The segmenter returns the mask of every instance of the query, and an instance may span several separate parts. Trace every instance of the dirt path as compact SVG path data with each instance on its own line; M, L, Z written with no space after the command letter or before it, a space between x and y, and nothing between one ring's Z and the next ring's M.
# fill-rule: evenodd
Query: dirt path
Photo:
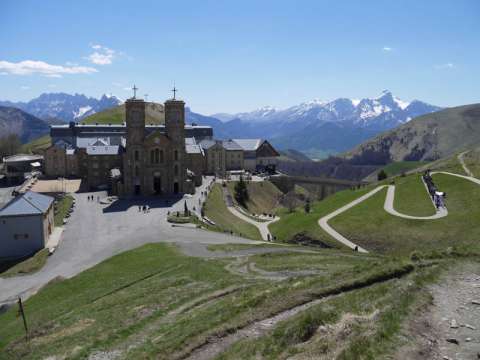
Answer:
M414 360L427 359L480 359L480 263L469 263L456 268L445 275L439 283L430 286L429 291L432 297L432 303L418 311L412 318L407 327L408 344L400 348L395 356L397 360L410 359Z
M462 167L467 175L471 177L474 177L473 173L469 170L464 161L464 155L470 151L465 151L461 153L457 157Z

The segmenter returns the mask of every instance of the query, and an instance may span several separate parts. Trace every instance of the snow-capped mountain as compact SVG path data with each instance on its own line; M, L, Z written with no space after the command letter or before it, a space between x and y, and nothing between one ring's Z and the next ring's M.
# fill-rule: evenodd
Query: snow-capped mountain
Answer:
M222 119L223 123L221 127L223 133L231 133L238 137L265 137L271 139L274 144L280 148L293 148L301 150L319 149L326 151L343 151L379 133L401 125L420 115L440 110L442 108L416 100L409 102L403 101L388 91L383 91L380 96L373 98L355 99L341 98L331 101L312 100L283 110L279 110L271 107L264 107L253 111L236 114L215 114L211 117Z
M417 116L427 113L440 110L442 108L416 100L409 102L404 101L394 96L390 91L384 90L381 95L375 98L354 99L342 98L327 102L316 99L282 110L278 110L269 106L263 107L254 111L235 114L215 114L211 116L226 122L238 119L247 122L267 122L284 123L292 122L306 124L310 124L322 122L348 123L363 127L372 127L389 128L400 125Z
M123 102L115 96L104 95L99 99L80 94L52 93L43 93L38 97L26 102L20 102L0 101L0 105L18 108L35 116L42 119L50 119L54 118L62 120L66 122L71 121L78 121L86 117L102 110L116 106Z

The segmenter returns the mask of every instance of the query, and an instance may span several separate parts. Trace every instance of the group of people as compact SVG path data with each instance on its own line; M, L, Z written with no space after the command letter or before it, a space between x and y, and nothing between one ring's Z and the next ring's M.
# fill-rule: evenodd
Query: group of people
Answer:
M138 210L139 212L148 213L150 212L150 207L147 205L138 205Z
M435 185L431 176L430 170L426 170L423 176L423 179L427 187L429 193L437 209L445 207L444 200L446 198L446 194L447 193L438 191L437 187Z
M89 195L87 198L88 201L94 201L94 197L93 195ZM98 195L97 197L97 202L101 201L100 200L100 198Z

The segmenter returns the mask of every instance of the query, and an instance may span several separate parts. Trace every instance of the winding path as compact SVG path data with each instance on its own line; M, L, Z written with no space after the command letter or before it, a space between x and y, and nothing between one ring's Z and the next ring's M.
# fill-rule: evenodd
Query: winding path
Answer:
M227 209L235 216L240 219L255 226L259 231L263 240L266 241L271 241L273 238L269 230L268 225L272 223L280 220L280 217L276 216L271 220L258 222L246 215L241 212L234 206L231 196L226 187L222 187L223 191L224 199Z
M421 217L419 216L412 216L400 213L394 209L394 205L395 185L381 185L366 194L351 202L343 206L318 220L319 226L332 237L343 244L352 249L356 249L360 252L367 253L367 250L355 244L346 238L330 226L328 223L332 218L348 210L358 204L366 200L387 186L387 192L384 205L384 210L394 216L408 219L419 220L433 220L442 218L448 216L448 210L445 208L438 209L434 215ZM432 175L437 174L444 174L459 177L473 182L480 185L480 180L471 176L468 176L442 171L432 172ZM471 173L465 165L460 159L460 155L465 154L463 153L459 155L459 159L467 173ZM430 196L426 187L429 198Z
M457 156L457 157L465 172L468 176L473 177L474 177L473 173L468 168L465 163L464 158L463 158L465 154L469 152L470 151L465 151L461 153Z

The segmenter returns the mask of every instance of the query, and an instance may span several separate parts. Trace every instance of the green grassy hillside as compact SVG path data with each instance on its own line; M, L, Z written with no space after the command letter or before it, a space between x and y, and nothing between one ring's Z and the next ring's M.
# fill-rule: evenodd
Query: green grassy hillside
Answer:
M116 107L108 109L98 113L96 113L82 120L82 123L89 124L122 124L125 120L125 105L123 104ZM164 112L163 105L155 103L150 102L146 104L146 124L164 124Z
M346 154L346 158L353 159L358 163L370 164L382 161L388 162L429 160L434 160L447 157L461 151L480 145L480 104L474 104L446 109L418 117L399 127L365 142Z
M480 216L480 186L469 181L446 175L439 174L433 176L438 188L448 193L447 204L449 213L447 217L430 221L402 219L388 214L383 209L386 190L381 191L369 199L331 220L330 225L353 242L372 251L384 253L408 254L414 251L442 251L450 247L467 248L474 252L480 250L480 245L477 241L480 237L480 224L478 220ZM421 198L412 195L412 199L409 203L413 205ZM423 197L427 197L426 192Z
M435 265L416 269L408 262L372 256L362 256L330 250L308 253L275 253L243 257L240 262L234 258L205 260L182 255L172 246L164 244L150 244L113 257L70 279L53 281L24 303L30 331L29 343L25 344L22 321L15 306L0 316L0 351L2 359L86 358L111 354L123 358L142 358L175 359L184 358L192 349L291 308L324 297L323 302L279 324L273 333L269 332L257 339L247 339L222 355L223 359L252 358L252 354L263 354L262 358L276 359L296 354L311 357L313 351L328 355L332 351L339 351L349 358L357 358L366 352L376 359L388 353L399 340L396 334L414 303L422 294L420 286L431 281L443 266ZM315 333L319 325L336 324L345 316L361 316L374 313L369 322L358 322L340 344L333 335ZM251 270L241 270L254 268L269 272L310 271L312 275L276 281Z
M260 233L256 227L240 219L228 211L224 201L222 188L219 184L215 184L212 189L205 204L205 214L210 220L214 221L216 225L214 228L219 231L224 231L228 232L233 231L232 233L256 240L262 240Z
M275 185L268 181L264 181L262 182L247 182L247 187L249 195L249 199L246 203L247 209L251 214L275 213L279 208L279 204L278 200L282 193ZM227 185L232 196L234 195L234 189L236 182L228 182Z

